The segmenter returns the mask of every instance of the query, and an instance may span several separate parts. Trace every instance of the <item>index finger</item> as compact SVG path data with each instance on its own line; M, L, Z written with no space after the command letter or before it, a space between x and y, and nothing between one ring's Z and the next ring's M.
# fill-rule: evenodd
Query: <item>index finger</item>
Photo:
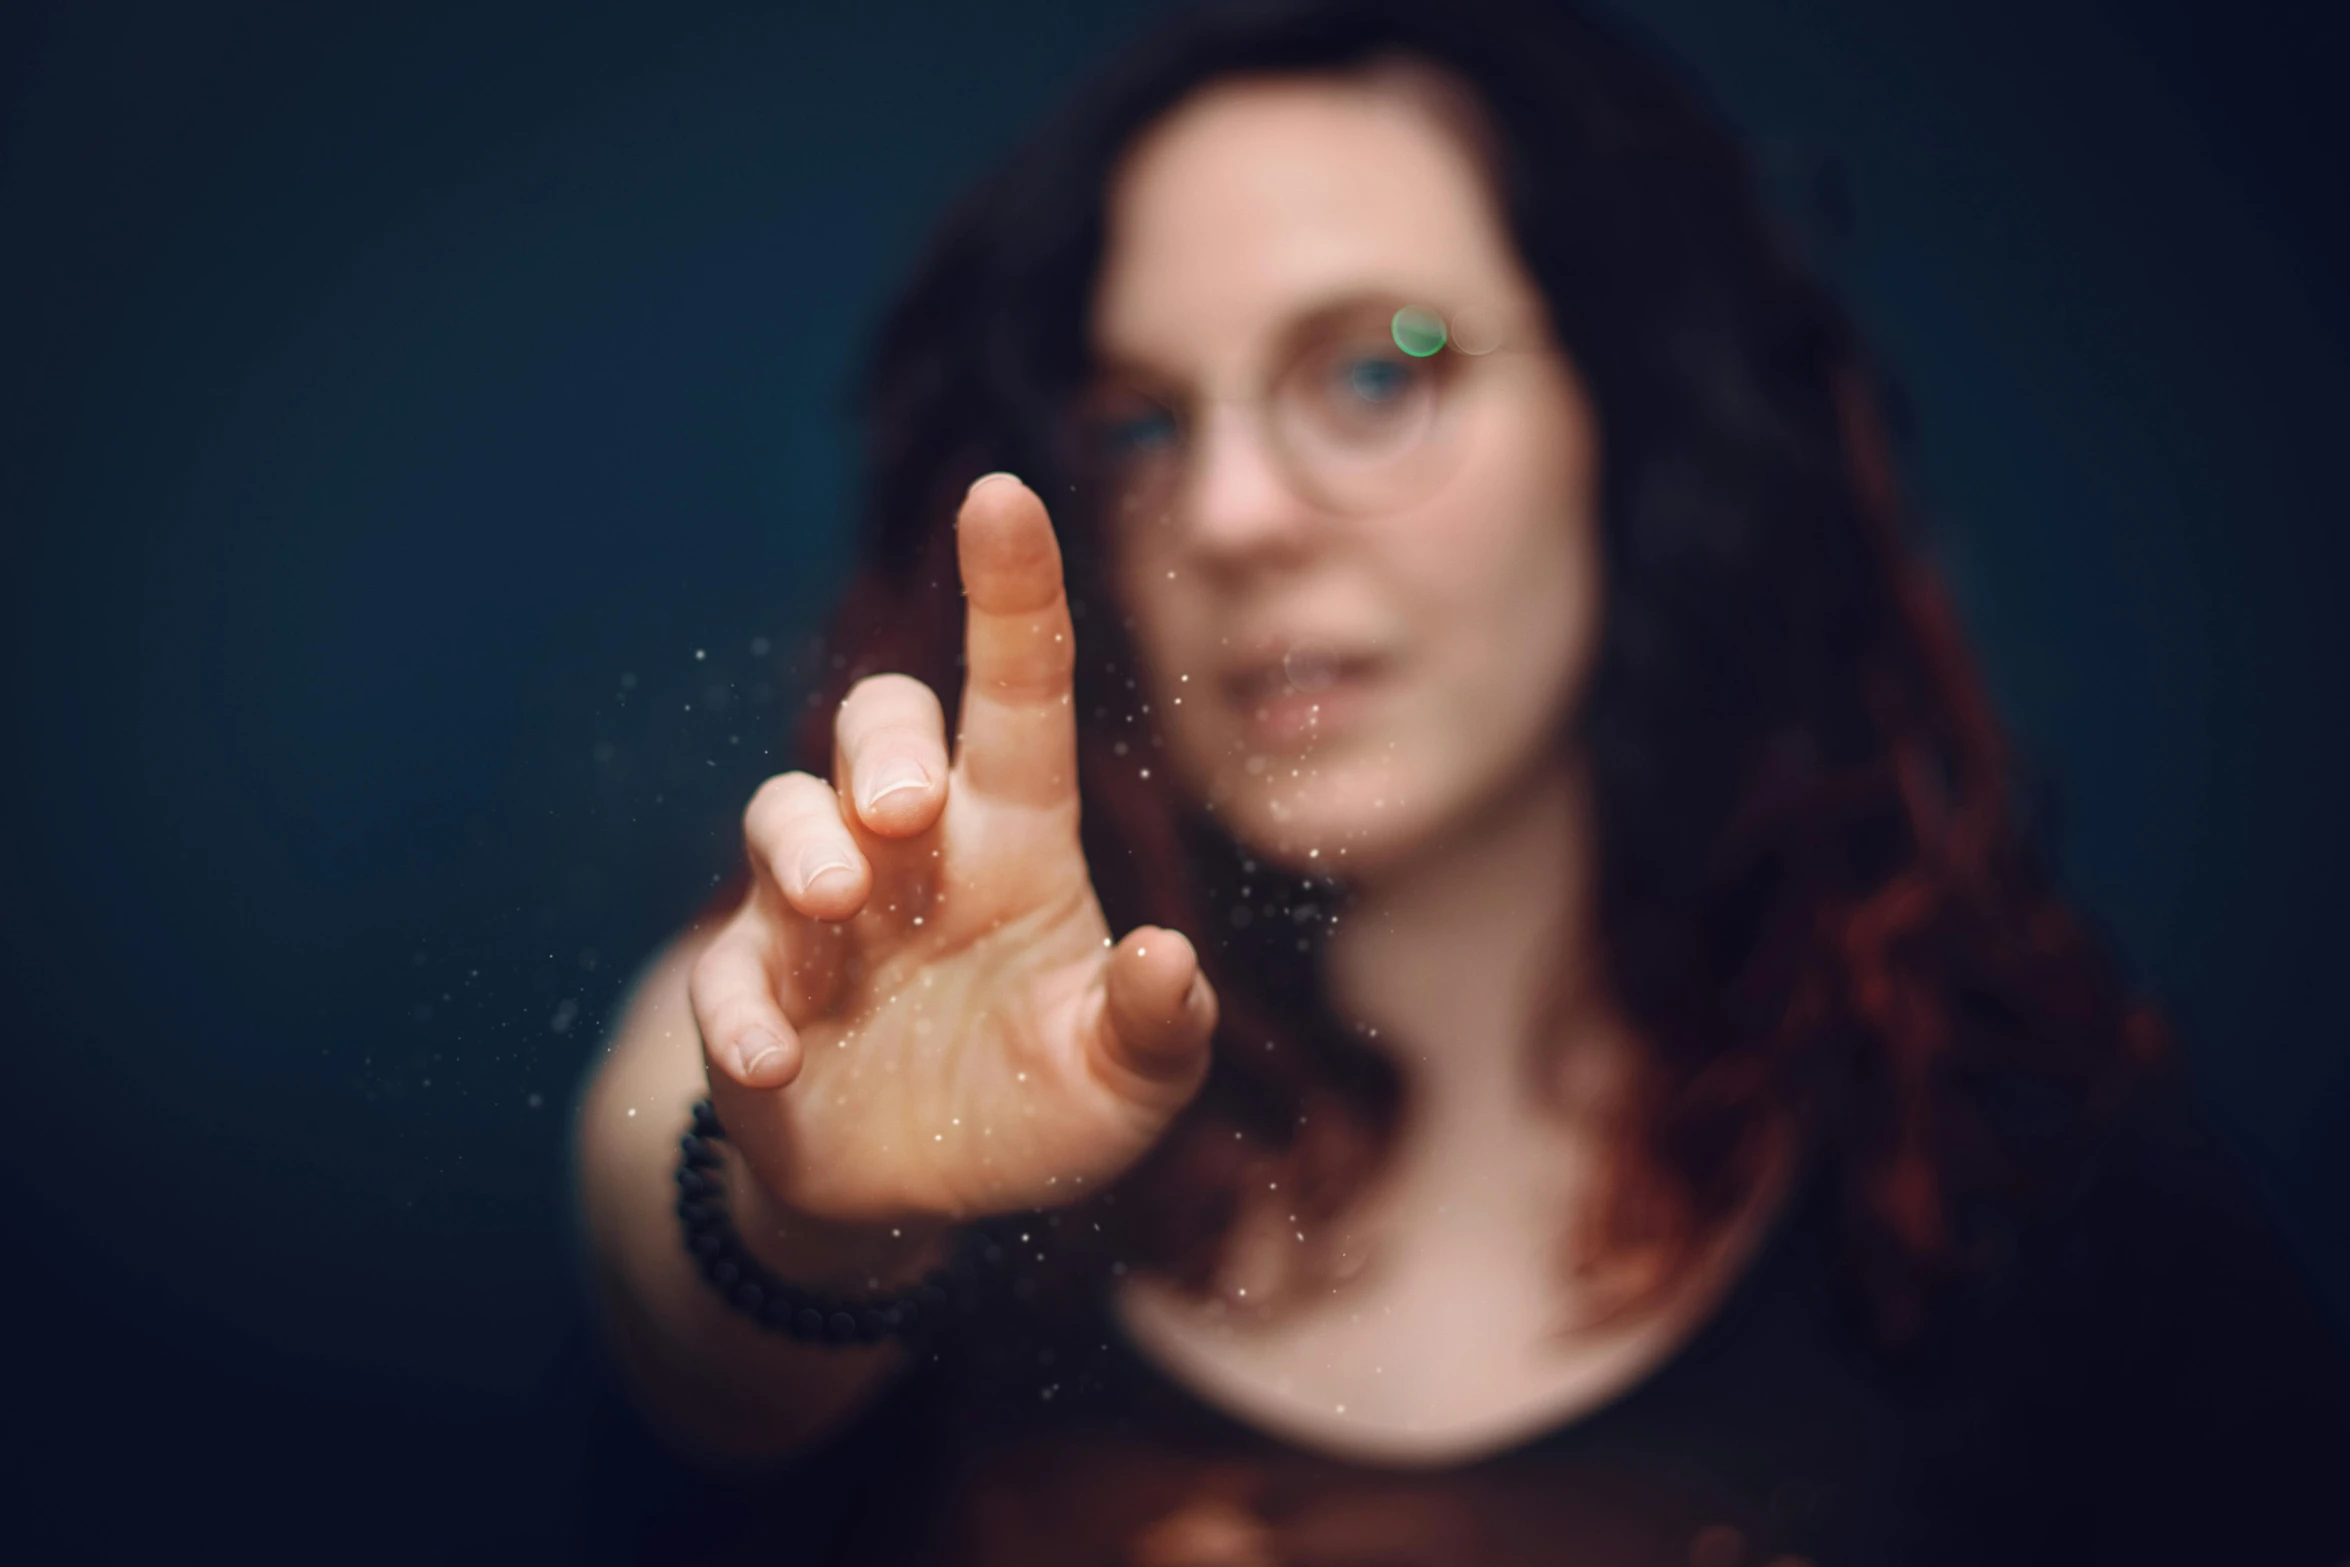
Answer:
M966 598L966 675L961 705L959 765L970 788L1025 804L1054 806L1076 797L1075 730L1072 690L1075 649L1058 545L1042 503L1028 487L1010 474L989 474L974 484L962 504L957 527L958 560Z

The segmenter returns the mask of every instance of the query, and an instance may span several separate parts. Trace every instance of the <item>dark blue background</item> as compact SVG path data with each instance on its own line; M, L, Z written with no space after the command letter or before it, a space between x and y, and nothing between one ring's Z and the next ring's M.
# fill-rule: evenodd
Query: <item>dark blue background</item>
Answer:
M820 612L840 582L855 434L843 412L860 345L942 205L1138 14L1027 1L987 7L175 6L87 1L0 21L0 517L6 663L4 844L7 1238L11 1534L104 1557L235 1540L252 1559L610 1555L661 1509L675 1482L604 1398L572 1268L564 1161L568 1101L631 970L732 865L735 810L774 761ZM2181 1028L2204 1098L2336 1307L2350 1309L2350 1064L2338 1000L2345 917L2342 467L2350 421L2350 180L2325 7L2026 0L1626 0L1748 136L1791 233L1834 275L1910 396L1917 494L2003 707L2060 810L2056 844L2068 883Z

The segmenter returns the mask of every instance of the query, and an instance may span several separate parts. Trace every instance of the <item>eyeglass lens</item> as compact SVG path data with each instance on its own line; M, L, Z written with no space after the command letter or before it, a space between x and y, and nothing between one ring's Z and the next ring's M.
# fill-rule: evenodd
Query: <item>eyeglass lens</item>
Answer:
M1440 350L1446 345L1444 320L1432 312L1409 307L1332 322L1299 343L1258 401L1263 433L1292 483L1311 501L1356 512L1409 501L1435 470L1430 461L1443 421L1444 388L1456 368ZM1173 505L1199 441L1199 410L1176 396L1140 385L1111 383L1092 392L1080 416L1081 459L1092 487L1114 516L1132 518L1162 515Z

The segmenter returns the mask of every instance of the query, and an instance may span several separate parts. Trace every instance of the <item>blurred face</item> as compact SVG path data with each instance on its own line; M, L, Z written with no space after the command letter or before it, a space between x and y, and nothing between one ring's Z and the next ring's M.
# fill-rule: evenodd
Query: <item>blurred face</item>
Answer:
M1556 737L1585 679L1600 616L1595 423L1469 147L1422 94L1400 83L1297 77L1217 84L1183 103L1136 146L1113 193L1109 242L1092 325L1101 374L1087 402L1086 437L1100 471L1116 578L1145 666L1148 695L1175 773L1254 852L1296 870L1362 877L1415 852L1563 761Z

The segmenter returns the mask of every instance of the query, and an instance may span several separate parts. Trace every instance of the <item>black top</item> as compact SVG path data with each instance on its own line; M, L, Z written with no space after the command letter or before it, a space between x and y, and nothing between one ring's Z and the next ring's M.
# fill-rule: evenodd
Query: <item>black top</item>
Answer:
M1450 1470L1398 1472L1304 1453L1202 1404L1133 1351L1103 1309L1054 1330L1010 1300L939 1352L830 1452L783 1474L709 1481L690 1489L635 1553L640 1560L918 1562L1106 1567L1506 1567L1535 1562L1713 1567L1913 1563L2350 1563L2350 1361L2341 1338L2221 1157L2175 1111L2142 1115L2108 1143L2079 1196L2017 1237L2009 1262L1948 1303L1919 1347L1896 1360L1869 1351L1833 1280L1834 1226L1819 1190L1798 1198L1714 1319L1664 1366L1607 1406L1508 1453Z

